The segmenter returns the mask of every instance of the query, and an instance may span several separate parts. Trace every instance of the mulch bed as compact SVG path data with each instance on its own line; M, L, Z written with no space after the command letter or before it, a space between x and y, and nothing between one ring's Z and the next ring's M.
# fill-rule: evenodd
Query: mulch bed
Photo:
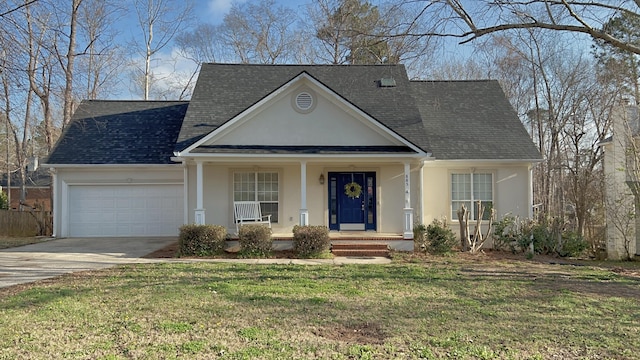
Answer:
M153 258L157 259L170 258L178 258L178 244L179 243L175 242L163 248L146 255L142 258ZM280 251L273 251L270 258L276 258L293 259L297 258L295 254L292 250L284 250ZM180 257L185 259L194 258L220 258L231 259L239 257L237 252L225 252L219 255L208 257Z

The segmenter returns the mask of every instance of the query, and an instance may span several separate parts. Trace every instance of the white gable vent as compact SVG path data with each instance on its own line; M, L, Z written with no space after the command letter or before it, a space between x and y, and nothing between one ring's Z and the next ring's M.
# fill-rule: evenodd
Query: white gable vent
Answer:
M305 92L301 92L303 93L299 93L296 97L296 106L301 110L309 110L313 105L313 98L310 93Z
M298 112L303 114L310 113L315 107L316 103L314 94L310 91L305 89L305 90L297 93L292 100L294 109Z

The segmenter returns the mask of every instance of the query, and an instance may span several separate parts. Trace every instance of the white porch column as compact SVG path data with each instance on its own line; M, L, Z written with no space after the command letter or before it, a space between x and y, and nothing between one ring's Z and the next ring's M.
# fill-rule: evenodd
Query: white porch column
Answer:
M409 162L404 162L404 190L405 194L404 199L404 231L403 235L404 239L413 239L413 210L411 206L411 198L410 187L411 183L410 178L410 170L411 170Z
M534 210L533 205L534 207L533 198L533 167L534 166L530 165L528 170L528 185L529 189L528 194L528 218L533 221L534 215Z
M306 161L301 161L301 167L300 171L301 175L300 177L301 181L301 199L300 216L300 220L299 225L304 226L309 225L309 216L307 206L307 182L306 165Z
M196 199L195 220L195 224L201 225L205 225L205 210L203 207L203 162L199 160L196 164Z

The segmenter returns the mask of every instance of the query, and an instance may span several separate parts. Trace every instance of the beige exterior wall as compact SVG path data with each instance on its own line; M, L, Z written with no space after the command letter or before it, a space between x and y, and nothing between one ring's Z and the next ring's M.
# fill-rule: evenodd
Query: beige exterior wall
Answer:
M424 169L424 214L421 218L423 224L428 225L435 219L446 218L453 231L459 233L459 223L457 217L452 218L451 197L451 173L493 173L493 198L497 219L501 218L508 214L524 219L530 216L530 191L529 163L494 163L486 162L482 163L472 162L428 162ZM490 242L484 246L491 247Z
M262 162L236 165L205 163L203 169L204 184L203 188L205 215L205 223L225 225L231 234L236 232L233 216L233 172L238 171L271 171L279 173L279 222L273 225L273 233L289 233L295 225L299 224L301 205L300 163L272 164ZM404 186L404 167L402 163L376 166L336 166L320 163L308 162L306 169L307 174L306 191L310 225L328 225L328 172L376 172L377 223L377 232L402 234L403 228ZM188 222L195 222L196 186L196 165L188 165ZM412 170L412 206L416 212L419 205L419 168L415 166ZM321 185L318 180L321 174L325 177L325 183Z
M457 231L457 219L451 219L451 174L457 172L469 172L473 166L476 173L487 172L494 174L494 203L499 217L510 214L524 218L529 216L529 193L530 189L528 164L490 164L433 162L423 166L423 188L421 193L420 184L420 177L421 166L415 162L411 167L411 205L414 215L414 221L428 224L434 219L446 216L455 231ZM289 233L295 225L299 224L301 202L300 163L288 163L284 164L257 162L238 165L204 163L204 207L206 211L206 223L225 225L231 234L236 231L233 219L233 190L232 179L234 171L273 171L279 173L279 224L273 224L273 233ZM328 172L376 172L377 218L376 228L379 233L402 234L405 202L404 189L404 163L385 164L354 167L346 165L334 165L309 161L306 166L307 178L307 206L310 224L329 226L328 201ZM193 223L196 200L196 166L191 164L188 168L188 221ZM321 185L318 180L321 174L325 177L325 183Z
M424 170L424 194L425 208L423 220L426 225L435 219L446 217L449 221L457 223L457 218L451 219L451 173L470 173L472 169L476 173L493 173L493 196L496 214L500 218L508 214L525 218L529 216L529 195L530 191L529 182L529 164L484 164L468 163L435 165L426 166Z
M348 106L333 96L329 96L324 90L320 90L308 81L303 82L279 94L257 109L248 112L233 120L226 129L222 130L215 136L207 141L206 144L227 145L307 145L312 144L316 146L346 145L350 146L365 145L402 145L401 141L393 137L390 133L374 123L363 114L355 110L352 106ZM313 94L316 107L311 113L303 114L296 111L293 103L295 98L302 90Z
M422 166L418 163L411 163L410 205L414 214L414 222L430 223L434 218L450 217L451 207L451 172L469 172L474 167L476 172L492 172L494 176L494 202L499 217L509 213L525 218L529 210L529 175L528 164L453 163L433 161ZM205 217L206 223L225 225L231 234L236 231L233 219L233 171L273 171L279 173L279 223L273 226L274 233L289 233L300 220L301 194L300 174L301 166L299 161L278 162L272 161L240 162L234 163L203 163L203 206L206 210ZM328 172L376 172L377 233L403 234L405 198L404 183L404 165L402 161L384 160L388 163L362 163L358 166L341 162L333 163L308 160L306 166L307 180L306 184L307 204L310 225L328 225ZM185 223L195 222L196 196L196 164L189 164L186 169L179 165L169 167L84 169L72 168L57 169L54 185L57 196L54 200L54 220L56 228L60 230L66 186L77 184L181 184L186 177ZM457 219L450 219L453 229L457 231ZM326 182L321 185L318 180L322 173Z

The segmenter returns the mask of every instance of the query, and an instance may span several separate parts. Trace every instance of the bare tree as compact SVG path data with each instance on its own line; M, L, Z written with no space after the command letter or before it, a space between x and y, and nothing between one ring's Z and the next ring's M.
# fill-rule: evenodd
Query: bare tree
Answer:
M276 5L274 0L252 1L244 3L234 3L229 12L224 18L223 23L218 29L222 44L229 48L241 63L259 63L270 64L291 62L298 46L299 42L295 26L298 17L294 11L289 8Z
M472 2L456 0L445 0L431 1L421 0L422 11L417 12L414 21L441 22L439 29L429 32L412 32L407 34L413 36L450 36L460 38L465 43L487 35L510 30L527 29L540 29L585 34L593 38L602 40L617 48L640 55L640 45L630 42L626 39L608 31L604 26L611 18L623 14L632 17L640 17L640 1L613 1L545 0L511 1L480 0ZM414 5L416 1L404 1L403 4Z
M152 58L169 44L183 26L191 19L192 13L192 3L189 1L165 0L133 0L141 32L143 47L141 54L144 59L144 65L141 75L143 94L143 99L148 100L150 95L150 87L153 81L153 76L151 68L151 64Z
M78 30L78 13L83 0L71 0L70 7L68 28L66 56L60 58L60 64L63 69L65 80L65 86L63 94L63 99L64 103L63 108L63 126L67 125L70 121L74 110L73 85L75 60L78 55L76 52L76 41Z
M85 48L83 52L79 54L75 77L80 81L76 91L77 97L84 99L95 99L110 94L116 87L118 79L118 74L126 65L120 46L113 41L117 34L113 26L116 17L122 14L122 10L115 2L103 0L83 0L83 5L80 9L78 16L80 31L78 39L81 48Z
M14 5L12 4L5 3L6 8L0 8L0 17L5 17L16 11L35 3L40 0L28 0L21 4Z
M176 36L175 41L181 55L199 65L205 62L214 62L222 60L223 45L219 33L219 28L214 25L206 23L200 23L191 31L185 31L180 33Z

